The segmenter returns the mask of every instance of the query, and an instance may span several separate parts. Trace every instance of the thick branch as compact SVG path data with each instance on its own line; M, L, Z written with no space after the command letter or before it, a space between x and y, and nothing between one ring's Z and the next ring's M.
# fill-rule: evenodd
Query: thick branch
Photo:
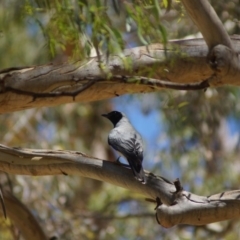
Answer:
M221 85L225 81L224 78L228 78L229 83L236 84L234 83L238 82L240 67L239 60L239 52L234 45L220 20L217 15L215 11L210 4L208 0L181 0L191 18L201 32L209 48L208 61L209 65L215 73L209 78L209 84L212 86L217 86Z
M168 227L178 224L184 224L199 225L233 218L240 217L240 204L239 195L240 191L230 191L220 195L214 195L209 197L199 196L193 194L189 192L183 191L179 181L171 182L162 177L158 177L150 173L145 172L148 184L144 185L135 180L130 170L115 163L89 157L79 152L69 151L33 150L28 149L12 148L0 145L0 170L12 174L20 174L37 176L46 175L69 174L82 176L110 183L139 193L148 198L155 199L159 205L157 209L157 218L161 225Z
M191 90L204 89L210 86L234 85L239 86L240 72L239 63L240 41L239 37L233 37L231 41L215 12L207 0L182 0L183 3L193 20L203 34L208 46L201 39L193 40L172 41L168 43L167 47L160 44L155 44L145 47L139 47L125 50L121 56L111 55L107 60L103 56L92 58L82 62L78 61L73 64L52 65L52 64L22 68L13 68L0 71L0 113L12 112L34 107L51 106L77 101L82 102L95 101L118 96L128 93L141 93L154 91L158 91L163 88L168 88L180 90ZM212 51L208 52L208 47Z
M19 69L7 69L0 72L0 113L12 112L29 108L47 106L53 106L76 101L81 102L95 101L118 96L128 93L140 93L145 92L158 91L163 88L169 88L190 90L197 89L203 89L209 86L223 85L227 84L240 85L238 67L232 71L228 72L228 64L232 59L232 53L226 54L226 51L219 51L211 57L210 66L206 60L208 54L208 50L203 40L199 39L195 40L188 40L176 41L169 43L167 50L160 44L154 44L147 47L138 47L125 50L122 57L116 56L110 56L108 60L102 58L101 68L97 57L84 62L77 62L73 64L51 65L36 66ZM233 40L236 52L240 52L240 41L236 36ZM217 77L216 72L221 68L224 77ZM239 62L237 58L235 64L237 67Z
M151 173L147 173L147 184L143 185L133 177L131 170L114 163L86 156L79 152L71 151L34 150L28 149L9 148L0 144L0 170L12 174L17 174L38 176L63 174L66 175L77 175L94 179L106 182L135 191L147 197L154 199L158 196L165 204L169 204L173 201L171 191L174 191L174 185L169 181L161 177L157 177Z
M162 205L158 207L157 212L157 217L158 221L162 226L167 227L172 227L179 224L199 225L203 225L211 223L240 217L240 190L225 192L207 197L192 195L191 193L183 191L179 197L175 205L170 206Z
M223 25L221 21L218 17L215 11L211 5L210 4L208 0L182 0L182 2L187 12L202 34L210 50L215 46L220 44L225 46L231 49L233 49L232 45L231 40Z

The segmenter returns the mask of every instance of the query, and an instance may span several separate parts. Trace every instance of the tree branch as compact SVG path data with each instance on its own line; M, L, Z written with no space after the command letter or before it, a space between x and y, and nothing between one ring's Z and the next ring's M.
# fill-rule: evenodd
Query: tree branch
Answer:
M207 197L197 196L185 191L182 192L177 200L175 205L170 206L162 205L158 207L156 215L159 223L160 224L165 227L172 227L179 224L199 225L203 225L215 222L232 219L240 217L240 190L236 190L217 194Z
M4 70L0 74L0 113L12 112L29 108L47 106L53 106L76 101L81 102L95 101L118 96L128 93L137 93L157 91L163 88L186 89L202 89L201 85L212 86L218 86L227 84L240 85L239 79L238 58L235 62L236 68L229 72L228 64L232 57L232 52L216 50L212 56L211 54L209 65L206 61L208 54L208 50L204 41L200 39L195 40L189 40L171 41L166 48L160 44L154 44L147 47L138 47L124 50L123 57L112 55L108 59L101 58L103 62L100 64L97 57L82 62L78 61L73 64L50 65L37 66ZM235 50L240 52L240 38L233 38ZM124 78L131 78L135 81L123 81ZM216 72L221 72L224 77L216 75Z
M66 175L77 175L94 179L110 183L140 193L145 196L154 199L158 196L166 204L171 204L172 200L172 195L169 191L174 191L174 185L169 181L161 177L158 177L150 173L146 173L148 181L146 185L142 184L133 177L130 169L123 167L119 164L90 157L87 156L79 152L71 151L36 150L32 149L10 148L0 144L0 170L12 174L16 174L37 176L65 174Z
M77 175L94 179L110 183L139 193L148 198L154 199L158 202L157 213L157 218L162 226L169 227L178 224L184 224L199 225L233 218L240 217L240 190L234 191L230 191L208 197L200 196L195 195L189 192L183 191L179 179L173 183L164 178L145 171L147 181L146 186L138 182L133 176L130 170L119 165L111 162L89 157L79 152L69 151L36 150L32 149L10 148L0 144L0 170L12 174L17 174L38 176L63 174L66 175Z
M3 195L7 212L7 215L16 226L21 232L22 236L26 239L44 240L48 240L48 239L43 231L37 221L32 214L26 207L24 204L23 204L9 192L5 191L3 191ZM0 209L0 212L2 212L2 209Z
M233 49L232 45L231 40L222 23L212 6L210 4L208 0L181 0L187 12L202 34L210 50L214 47L220 44L225 46L231 49Z
M209 84L212 86L217 86L221 85L225 81L224 78L228 78L229 83L235 84L239 81L240 61L239 56L239 52L233 44L228 34L220 20L217 15L215 11L207 0L181 0L191 18L201 32L209 48L208 61L209 65L215 73L209 78Z
M149 78L145 77L141 77L135 76L136 77L122 76L115 76L116 79L122 79L122 82L127 83L134 83L139 84L152 86L152 88L164 88L178 90L205 90L210 86L207 80L197 83L187 83L183 84L179 83L173 83L165 81Z

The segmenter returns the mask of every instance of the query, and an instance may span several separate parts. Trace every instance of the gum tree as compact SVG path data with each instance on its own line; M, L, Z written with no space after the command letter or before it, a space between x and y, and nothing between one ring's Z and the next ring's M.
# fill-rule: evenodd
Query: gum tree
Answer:
M160 6L157 1L152 5L146 1L140 3L139 7L137 3L129 1L116 5L116 1L112 1L111 12L106 5L101 5L101 1L91 2L80 1L75 6L68 3L59 3L55 5L50 2L40 3L39 8L35 8L26 3L25 9L28 15L36 18L36 9L52 9L51 15L47 10L44 15L50 14L50 22L45 26L39 23L46 37L50 52L54 55L57 48L62 47L61 55L55 57L53 63L24 67L11 66L0 72L1 85L0 90L1 113L9 113L30 108L48 107L71 102L78 102L82 103L107 99L129 93L135 93L156 92L162 89L191 90L205 90L219 86L230 85L238 86L239 70L238 56L239 46L239 36L230 37L211 5L205 0L181 0L182 5L202 35L203 39L177 40L167 40L166 33L160 21ZM239 190L227 191L209 196L199 196L184 190L179 179L173 182L146 171L147 184L143 185L134 180L128 169L119 166L111 162L87 156L80 152L12 148L0 145L0 167L1 171L12 174L19 174L36 176L53 175L75 175L107 182L139 193L157 204L156 215L158 223L166 228L179 224L201 225L239 217ZM136 27L140 41L144 46L125 49L122 37L117 27L121 28L129 19L134 22L132 28ZM32 233L20 225L21 221L11 210L9 216L21 229L26 239L31 238ZM153 10L145 26L139 19L145 15L149 8ZM7 193L3 192L3 197L7 210L11 205L12 200ZM147 40L151 37L161 39L161 43L150 44ZM119 16L116 23L109 21L114 11ZM37 224L33 221L39 234L39 239L44 239L42 231L38 229ZM171 2L162 1L166 6L171 7ZM89 56L92 49L96 52L95 56ZM61 42L57 40L61 36ZM73 14L79 13L77 17Z

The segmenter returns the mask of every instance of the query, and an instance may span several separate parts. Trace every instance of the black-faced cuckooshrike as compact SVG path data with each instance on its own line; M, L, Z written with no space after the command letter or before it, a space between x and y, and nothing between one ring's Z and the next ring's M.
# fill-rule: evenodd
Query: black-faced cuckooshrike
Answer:
M101 115L107 118L113 123L114 127L110 132L108 136L108 144L123 155L127 160L134 175L137 180L145 184L146 182L144 171L142 167L143 155L143 143L142 139L140 135L134 128L131 124L128 119L123 113L116 111L109 112L111 113Z

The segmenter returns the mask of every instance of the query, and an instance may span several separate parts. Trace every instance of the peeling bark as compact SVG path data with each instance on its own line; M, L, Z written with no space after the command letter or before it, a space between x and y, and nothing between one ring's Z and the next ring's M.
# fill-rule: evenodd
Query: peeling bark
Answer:
M158 91L164 88L173 88L168 85L175 84L175 89L184 89L189 90L188 84L200 84L205 82L207 86L240 85L239 78L239 61L237 57L240 50L240 42L236 36L233 40L236 53L231 51L225 56L226 49L220 49L210 57L211 61L207 62L208 49L203 40L185 40L170 42L166 50L161 44L156 44L146 47L140 47L124 50L124 59L117 56L110 56L108 60L102 58L103 63L99 64L97 57L84 62L77 62L73 64L66 63L58 66L52 64L40 66L36 66L13 70L9 69L0 72L0 113L12 112L34 107L53 106L65 103L74 102L84 102L95 101L118 96L129 93L141 93ZM236 68L231 68L233 64ZM218 69L222 69L220 73ZM144 81L140 80L144 77ZM233 60L234 64L230 61Z
M188 192L183 191L176 200L176 204L171 206L162 205L158 207L156 215L159 223L165 227L172 227L179 224L198 225L203 225L215 222L232 219L240 217L240 189L235 191L230 191L217 194L208 197L198 196L192 194Z
M79 152L73 151L36 150L16 148L10 148L0 144L0 170L10 174L16 174L37 176L52 175L57 175L61 174L66 175L76 175L110 183L122 187L129 189L142 194L144 196L154 199L157 197L161 198L164 203L169 204L172 202L171 195L172 197L171 191L176 191L173 183L163 178L159 178L151 173L147 174L148 182L146 186L142 184L133 177L131 170L111 162L89 157Z

